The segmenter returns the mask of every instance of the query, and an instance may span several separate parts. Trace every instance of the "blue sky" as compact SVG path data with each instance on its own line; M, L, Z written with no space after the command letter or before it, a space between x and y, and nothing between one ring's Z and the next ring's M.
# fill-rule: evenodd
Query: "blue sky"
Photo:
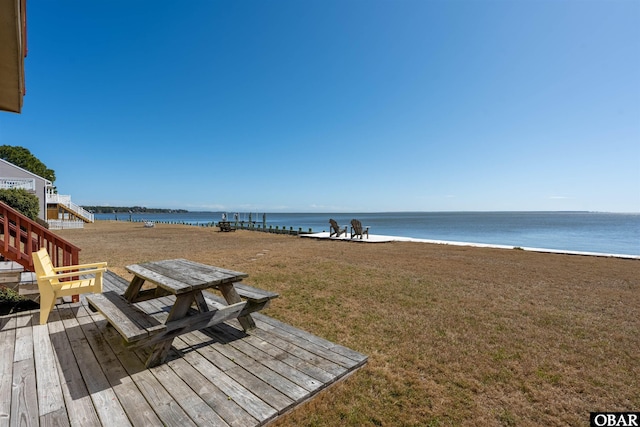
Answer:
M28 3L27 91L22 114L0 113L0 144L24 146L56 173L58 190L80 205L145 206L194 210L323 212L547 210L586 210L640 213L640 1L341 0L305 1L71 1L53 0Z

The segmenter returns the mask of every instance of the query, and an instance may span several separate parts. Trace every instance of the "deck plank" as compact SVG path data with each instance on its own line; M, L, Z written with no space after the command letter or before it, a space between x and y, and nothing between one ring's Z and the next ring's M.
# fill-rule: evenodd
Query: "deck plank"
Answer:
M131 378L99 331L99 326L94 322L95 318L87 316L78 320L92 349L104 371L107 379L116 394L132 424L135 426L145 427L150 426L160 426L162 423ZM106 320L101 319L102 326L106 327Z
M348 357L335 352L316 341L296 340L296 335L291 332L291 328L283 328L271 325L267 323L263 322L262 328L287 341L291 342L295 342L303 345L303 348L310 352L335 363L346 369L352 367L355 361Z
M213 344L219 352L235 362L238 365L233 371L237 370L238 366L243 369L286 396L294 402L306 395L307 391L285 377L270 369L258 360L255 360L238 350L229 341L228 345ZM215 331L209 331L208 337L214 337L218 336ZM242 378L248 378L243 375Z
M11 407L12 381L7 380L13 376L13 360L15 340L15 327L11 327L10 323L6 322L4 327L0 332L0 343L3 343L0 347L0 378L3 378L0 382L0 427L5 427L9 426ZM12 321L13 325L15 325L15 321Z
M61 427L70 426L69 418L65 408L64 407L54 411L40 416L39 423L40 421L40 427Z
M255 426L258 421L224 393L214 384L209 381L183 358L178 358L167 363L179 377L185 379L190 385L227 424L234 426Z
M32 357L14 362L11 407L10 426L38 426L38 408L36 392L36 379L34 361Z
M203 331L196 331L190 336L185 336L192 344L205 345L196 350L217 368L222 370L228 377L265 403L279 413L288 409L296 402L280 389L285 387L281 384L277 387L263 379L271 377L282 384L281 377L272 375L267 370L257 365L252 359L244 357L241 353L228 348L224 343L233 337L222 338L222 342L212 342L212 337ZM297 387L292 382L291 387Z
M254 361L262 365L268 369L288 380L292 383L302 388L304 390L293 390L304 396L309 392L317 389L321 386L320 382L290 366L272 357L267 353L260 350L243 341L239 336L235 336L239 339L229 341L227 348L233 348L242 359L246 357L247 362ZM212 328L209 332L210 336L214 337L219 336L219 331ZM244 364L241 358L239 362L243 366ZM296 395L290 397L294 398Z
M293 343L261 328L252 331L252 334L270 343L280 349L291 354L312 365L329 373L335 377L339 377L345 373L345 368L329 360L323 358L305 348L303 343L297 342Z
M184 358L199 372L210 381L215 384L227 395L229 399L234 401L252 416L257 419L259 423L263 423L272 419L277 415L277 411L263 401L259 399L250 391L234 379L230 377L224 372L220 370L211 362L196 351L185 354Z
M145 368L143 360L146 360L142 350L133 351L125 347L122 342L122 338L115 329L106 324L100 329L103 336L107 341L129 375L162 422L166 425L195 426L196 425L173 398L169 394L163 386L151 372L151 371Z
M245 336L240 336L241 331L236 331L235 335L237 339L229 344L246 354L251 356L256 360L260 360L272 369L280 372L291 379L295 382L309 391L313 391L321 387L323 383L330 383L336 378L329 373L312 365L297 357L261 339L256 335L252 333Z
M175 400L197 425L224 426L229 426L199 395L192 390L189 384L185 383L185 380L179 376L166 364L162 364L150 370L158 380Z
M290 353L285 351L253 334L243 340L247 343L261 350L268 354L273 358L287 364L292 367L319 381L326 386L328 384L332 383L337 377L337 376L309 363L302 359Z
M36 379L38 386L38 396L39 412L41 416L47 415L51 412L55 412L64 407L64 401L53 350L47 325L35 325L33 328L33 334L34 348L38 350L34 352L36 372Z
M38 425L38 408L36 382L35 362L33 356L33 333L31 325L32 317L27 313L16 317L16 329L13 359L13 368L10 419L10 426L34 426Z
M18 316L17 320L14 352L13 357L13 363L25 360L33 359L33 332L30 324L25 325L24 320L27 316Z
M306 331L294 327L260 313L256 313L255 317L260 321L264 323L263 328L278 328L286 332L297 339L296 341L304 340L343 356L353 361L361 363L366 362L367 356L356 351L312 334ZM352 364L347 362L350 367Z
M107 425L127 426L131 425L127 416L114 391L110 386L108 381L87 341L76 317L68 309L61 313L62 321L69 339L71 347L96 410L102 424Z
M71 426L101 426L100 421L75 358L62 321L58 310L53 310L49 318L48 327L52 345L57 362L58 375L61 382L61 388L70 420Z

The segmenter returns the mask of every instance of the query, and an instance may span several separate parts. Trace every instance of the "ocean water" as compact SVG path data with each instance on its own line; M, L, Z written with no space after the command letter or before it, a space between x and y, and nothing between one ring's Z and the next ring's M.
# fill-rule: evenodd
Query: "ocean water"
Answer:
M538 248L562 251L579 251L611 254L640 255L640 214L584 212L390 212L382 213L264 213L267 226L307 231L310 229L314 232L329 231L329 219L333 218L342 226L349 226L351 219L356 218L369 227L372 234L409 237L413 238ZM160 222L177 222L191 224L204 224L221 220L222 212L189 212L166 214L138 214L118 213L116 219L137 221L148 220ZM249 217L258 224L263 223L263 213L238 213L238 221L249 221ZM96 219L114 220L116 214L97 214ZM227 213L228 219L233 222L235 213Z

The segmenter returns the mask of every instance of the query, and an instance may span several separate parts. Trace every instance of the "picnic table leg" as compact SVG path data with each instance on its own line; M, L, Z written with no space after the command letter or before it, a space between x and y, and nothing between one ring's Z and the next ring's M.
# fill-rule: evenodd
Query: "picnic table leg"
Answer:
M226 301L229 305L240 302L242 302L242 300L235 289L232 283L228 283L219 285L219 289L223 295ZM239 321L244 330L247 331L256 327L256 325L251 316L248 314L238 318Z
M194 299L199 311L201 312L205 312L209 311L209 309L203 294L201 293L203 292L197 292L193 294L194 298Z
M125 291L124 296L130 303L137 297L143 284L145 280L137 276L134 276L130 284Z
M165 323L166 324L184 318L194 300L194 293L185 293L177 296L174 304ZM169 352L174 338L170 338L155 345L146 363L146 367L150 368L164 363Z

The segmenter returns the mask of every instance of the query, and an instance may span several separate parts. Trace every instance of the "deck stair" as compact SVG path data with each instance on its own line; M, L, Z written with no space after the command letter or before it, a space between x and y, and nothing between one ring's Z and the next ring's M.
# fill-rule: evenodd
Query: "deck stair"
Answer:
M21 296L32 301L38 302L40 297L36 280L35 273L24 270L24 267L14 261L0 261L0 285L16 292Z
M24 267L16 262L12 261L0 261L0 285L7 287L11 287L15 284L20 282L22 272L24 272Z
M80 206L76 204L71 201L71 197L67 195L60 195L56 193L48 193L46 199L48 205L57 205L57 208L78 219L87 223L94 223L94 214L88 211Z
M94 215L77 205L75 205L77 209L74 209L73 204L68 205L60 203L59 202L58 207L69 214L74 216L80 220L84 221L86 223L94 223Z

